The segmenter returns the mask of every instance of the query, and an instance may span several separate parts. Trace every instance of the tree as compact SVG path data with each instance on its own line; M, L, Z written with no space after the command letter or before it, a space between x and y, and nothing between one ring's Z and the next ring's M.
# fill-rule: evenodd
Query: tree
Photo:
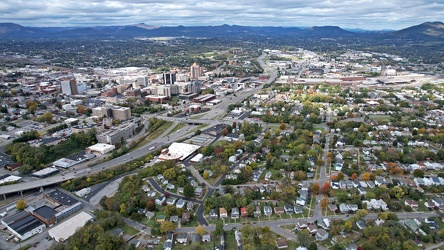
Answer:
M177 211L175 206L171 205L167 205L162 209L164 209L164 213L169 216L170 216L176 213L176 211Z
M214 233L215 237L218 237L223 234L224 230L223 229L223 221L221 220L217 220L216 223L215 229Z
M328 208L327 207L329 202L327 197L323 197L320 202L320 205L322 209Z
M420 169L416 169L413 171L413 175L418 178L423 178L424 176L424 171Z
M25 201L23 199L19 199L16 204L16 209L20 210L24 210L25 209L27 205Z
M206 226L200 225L196 227L195 232L197 234L201 236L208 233L205 227Z
M365 181L369 181L370 179L370 173L369 172L365 172L363 175L363 180Z
M184 188L184 193L185 197L191 198L189 197L194 197L194 189L192 185L191 184L187 184Z
M146 209L149 211L154 211L155 207L155 203L151 200L149 201L147 201L146 205Z
M395 198L399 200L400 198L401 200L404 195L405 194L402 188L398 186L394 186L390 191L390 196Z
M313 194L317 194L319 192L320 188L320 186L318 182L314 182L311 188L311 190Z
M300 245L306 247L307 247L311 244L312 240L312 238L307 230L301 230L296 232L298 239Z
M339 181L344 180L344 176L345 177L343 173L341 172L340 171L337 175Z
M174 231L176 228L173 222L169 221L166 221L162 222L159 229L162 234L166 233L170 231Z
M85 107L83 105L79 104L77 107L77 112L80 114L84 114L85 112Z
M346 220L348 221L345 221L344 225L345 231L350 231L352 227L352 225L353 225L351 220Z
M207 170L206 169L203 173L202 177L205 179L208 179L209 177L209 171Z
M229 134L227 133L229 133L227 128L224 128L222 131L222 135L225 136Z
M324 183L321 189L322 193L325 195L329 195L330 192L332 188L330 182L329 183L328 181Z
M440 237L443 238L444 238L444 229L441 229L439 232Z
M361 219L368 215L368 211L365 209L360 209L356 212L356 216L359 221Z
M308 250L317 250L318 248L316 243L315 242L311 242L308 248Z
M358 179L358 177L357 173L353 173L351 177L352 180L354 180Z

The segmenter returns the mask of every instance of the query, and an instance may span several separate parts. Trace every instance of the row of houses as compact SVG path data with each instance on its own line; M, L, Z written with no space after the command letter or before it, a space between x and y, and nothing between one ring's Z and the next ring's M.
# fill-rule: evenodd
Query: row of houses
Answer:
M294 206L290 204L286 204L282 207L277 206L273 208L267 205L263 207L262 210L260 206L256 206L253 212L253 216L257 218L263 214L266 216L271 216L274 212L274 214L281 215L285 213L288 214L302 214L303 210L301 206ZM215 209L211 209L209 215L210 219L215 220L219 218L222 219L228 219L228 211L224 208L219 208L219 210ZM233 219L238 219L241 217L248 217L249 214L245 206L240 208L235 207L231 209L230 218Z

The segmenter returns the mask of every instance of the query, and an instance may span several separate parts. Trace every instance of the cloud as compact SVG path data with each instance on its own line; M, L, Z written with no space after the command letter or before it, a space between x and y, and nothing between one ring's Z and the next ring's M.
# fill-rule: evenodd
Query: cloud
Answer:
M166 26L171 25L215 25L228 24L266 26L308 26L335 25L347 28L385 29L399 29L429 21L440 21L444 15L444 3L440 1L416 0L387 0L383 1L369 0L319 0L314 2L303 0L228 0L222 1L211 0L207 1L199 0L164 0L160 1L148 0L37 0L2 0L0 4L0 22L13 22L28 26L83 26L106 25L124 25L144 22L145 24Z

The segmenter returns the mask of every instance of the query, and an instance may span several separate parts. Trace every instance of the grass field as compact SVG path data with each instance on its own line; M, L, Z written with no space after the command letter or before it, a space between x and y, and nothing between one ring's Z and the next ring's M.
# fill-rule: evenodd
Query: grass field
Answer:
M184 123L180 123L178 124L172 129L171 130L168 134L169 135L185 127L187 125Z
M199 119L206 115L206 113L201 113L203 114L196 115L189 117L192 119Z
M126 224L123 225L119 227L119 228L123 230L125 234L130 235L134 235L140 232L136 229Z
M155 139L161 135L172 126L173 122L169 121L167 121L155 131L148 136L145 141L150 142Z

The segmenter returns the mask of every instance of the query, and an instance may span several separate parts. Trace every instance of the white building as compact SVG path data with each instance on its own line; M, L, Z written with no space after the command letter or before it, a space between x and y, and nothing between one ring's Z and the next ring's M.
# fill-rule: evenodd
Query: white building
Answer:
M54 238L54 240L58 242L62 242L69 238L70 237L75 233L77 229L82 227L89 221L94 218L92 216L85 212L80 212L80 213L61 223L54 227L48 231L50 237Z

